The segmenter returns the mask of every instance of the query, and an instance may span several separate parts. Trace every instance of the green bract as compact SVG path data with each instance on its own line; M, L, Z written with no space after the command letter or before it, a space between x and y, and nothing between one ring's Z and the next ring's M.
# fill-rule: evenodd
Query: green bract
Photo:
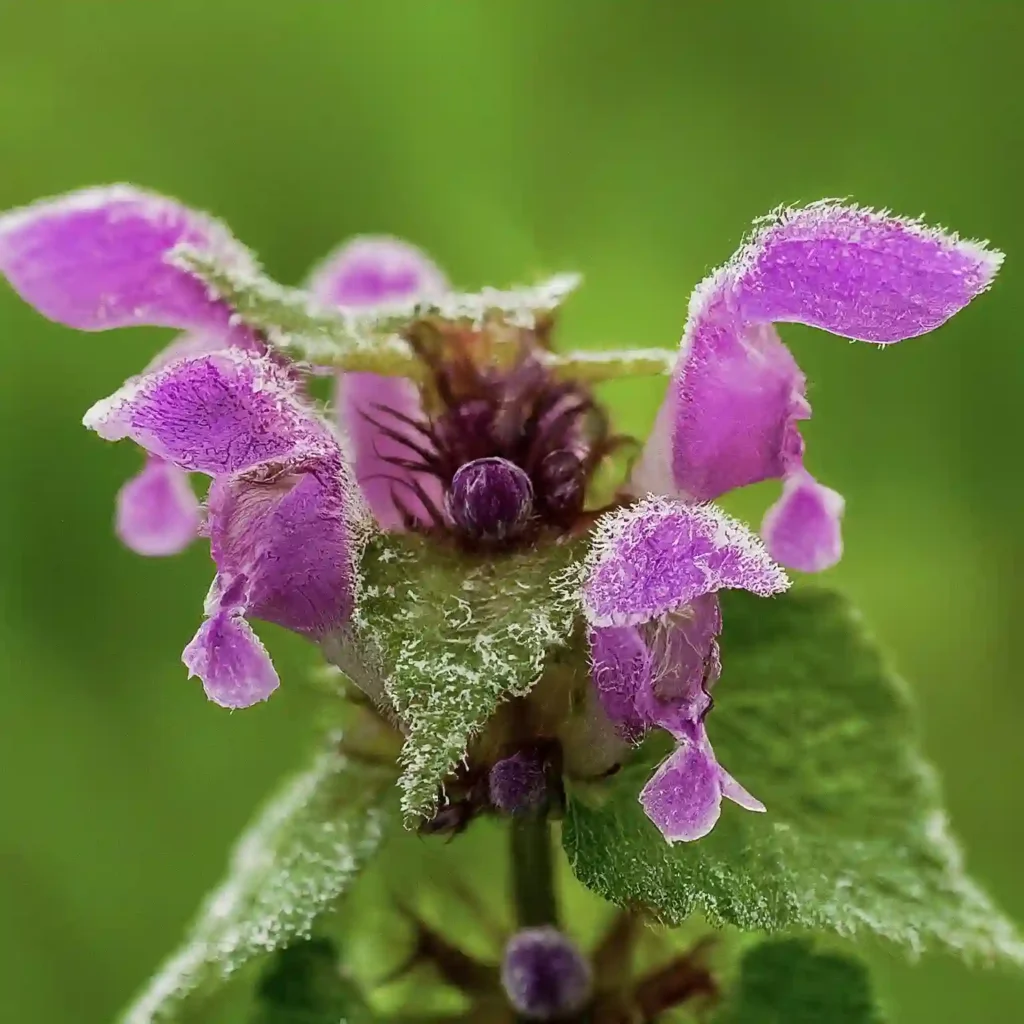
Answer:
M356 679L362 686L380 692L396 711L406 734L401 782L403 811L410 818L432 811L440 785L466 752L467 745L505 699L527 695L540 676L548 653L569 641L579 605L579 563L588 540L549 544L496 558L466 556L412 535L383 535L370 542L363 555L354 640L370 678Z

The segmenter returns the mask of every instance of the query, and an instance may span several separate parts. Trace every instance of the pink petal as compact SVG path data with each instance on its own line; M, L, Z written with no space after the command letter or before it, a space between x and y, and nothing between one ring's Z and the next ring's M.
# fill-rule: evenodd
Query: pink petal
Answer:
M771 560L760 541L745 527L713 506L697 506L651 497L605 516L598 523L583 586L584 611L591 626L626 625L644 622L689 604L696 598L726 588L742 588L763 596L783 591L790 584L784 572Z
M646 643L635 626L607 626L589 631L591 666L591 673L603 710L624 738L634 742L640 739L648 724L637 709L637 696L650 685L651 657Z
M772 556L785 565L803 572L819 572L836 564L842 556L842 541L840 523L845 503L840 494L818 483L807 472L798 472L784 479L782 496L767 512L762 525L761 533Z
M401 240L386 236L359 236L345 243L328 256L311 274L309 284L312 295L323 303L345 307L373 305L444 293L449 286L444 274L421 250Z
M991 284L1003 255L916 222L828 201L770 217L730 261L700 284L692 295L678 366L631 485L634 493L658 493L696 501L714 500L729 490L762 480L789 477L803 470L803 444L797 424L810 416L803 375L771 325L776 322L800 322L852 338L885 344L921 334L942 324ZM813 541L811 553L798 551L793 566L826 565L840 547L836 515L832 515L835 537Z
M50 319L88 331L143 324L187 328L227 328L231 310L211 297L203 283L167 262L167 255L182 242L209 252L234 267L253 268L252 256L220 223L173 200L126 185L88 188L0 215L0 271L23 298Z
M722 789L719 767L710 748L685 740L659 768L641 792L639 799L647 815L659 829L669 843L694 841L707 835L718 821L721 811Z
M149 457L142 471L121 488L116 501L116 533L125 545L139 554L150 556L163 556L175 554L185 549L197 536L201 521L200 505L192 490L185 472L156 457Z
M178 335L152 358L145 368L144 373L150 373L162 369L179 360L199 357L233 347L240 347L248 351L257 352L258 348L253 340L236 330L231 332L217 331L190 331Z
M199 676L209 699L226 708L244 708L267 698L279 685L279 679L267 651L240 614L224 609L205 621L183 653L182 660L189 672L189 677Z
M346 436L357 480L380 525L386 529L399 529L403 520L394 500L395 492L413 513L427 520L425 509L408 484L413 477L408 470L394 466L388 459L410 457L409 449L393 437L385 436L376 424L383 424L387 429L422 446L425 439L407 424L387 414L387 409L417 420L425 419L418 387L409 380L366 373L339 374L336 401L341 427ZM396 238L367 236L354 239L339 248L314 271L309 286L319 301L344 307L359 307L439 294L448 290L448 283L442 271L419 249ZM441 485L432 477L420 475L416 479L439 507L441 502Z
M832 201L823 201L801 209L779 211L770 217L739 254L733 271L737 310L745 322L795 322L812 325L852 339L889 343L920 335L941 325L990 286L1004 258L1002 253L916 221Z
M751 794L727 772L719 766L720 780L722 795L746 810L757 813L765 813L767 809L763 803Z
M409 485L415 479L438 507L442 506L442 489L439 481L432 476L417 474L393 464L390 459L410 459L412 453L400 440L384 435L377 424L429 450L430 443L412 427L389 415L390 410L425 423L419 388L409 379L354 372L338 375L336 400L341 428L346 440L356 478L369 506L381 527L387 530L401 529L403 521L395 497L422 521L430 521L421 501Z
M281 368L267 358L252 357L233 349L211 355L178 361L161 370L129 381L117 393L95 404L85 415L83 423L109 441L129 437L150 452L187 470L213 474L238 472L268 460L286 458L301 450L330 450L338 447L328 428L302 403L294 387Z
M327 456L213 480L209 498L208 529L213 557L222 579L246 579L244 613L317 639L340 627L350 617L354 604L355 552L362 509L347 472L337 456Z

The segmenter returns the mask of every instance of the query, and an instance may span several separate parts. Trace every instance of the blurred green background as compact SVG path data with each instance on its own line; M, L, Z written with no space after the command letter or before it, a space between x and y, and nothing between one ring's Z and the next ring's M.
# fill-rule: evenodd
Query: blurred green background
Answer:
M1024 695L1019 684L1022 475L1019 469L1024 245L1021 190L1024 4L1010 2L702 3L583 0L292 0L176 0L172 3L3 0L0 4L0 209L81 185L128 179L220 214L282 280L294 281L335 242L355 232L394 232L425 246L460 284L506 283L552 269L580 268L589 280L566 314L562 338L569 343L675 344L693 283L732 251L751 219L779 203L847 195L992 239L1010 255L996 289L935 335L881 352L796 328L785 330L811 380L816 417L807 429L811 469L848 498L846 559L829 580L852 593L921 697L928 750L944 771L950 806L975 874L1024 922L1019 824L1024 814ZM315 659L295 638L264 629L287 684L270 704L233 715L208 704L177 661L196 625L212 568L200 547L174 560L143 560L120 548L111 532L112 495L140 461L133 449L104 445L79 426L82 411L142 366L167 332L74 333L43 321L0 283L0 538L0 815L0 1018L33 1024L106 1022L174 943L254 804L304 745L308 721L298 681ZM882 983L898 1023L1024 1021L1024 979L929 957L914 967L880 952ZM623 402L626 426L642 430L652 419L659 390L652 384ZM757 520L773 488L758 488L733 506Z

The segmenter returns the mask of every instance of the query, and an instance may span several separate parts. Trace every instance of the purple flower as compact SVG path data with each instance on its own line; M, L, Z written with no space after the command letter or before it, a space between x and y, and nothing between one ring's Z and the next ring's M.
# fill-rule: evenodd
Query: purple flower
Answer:
M826 200L801 209L779 211L768 217L730 261L707 277L693 292L676 370L632 483L633 492L661 494L699 502L714 500L732 489L767 479L783 479L783 495L765 518L762 531L771 553L790 568L815 572L833 565L842 553L839 522L844 505L841 496L817 483L804 467L804 445L797 425L812 413L805 395L805 377L772 325L779 322L802 323L856 340L886 344L923 334L942 324L992 283L1003 254L913 221Z
M564 1018L580 1011L590 998L593 980L591 967L570 938L553 927L539 927L520 930L509 940L504 953L501 972L502 983L510 1002L517 1012L530 1020L547 1020Z
M717 764L703 721L711 706L709 691L721 672L717 640L722 624L716 591L738 587L766 597L784 590L790 585L785 573L770 559L762 543L744 527L712 506L695 506L652 497L605 517L597 528L583 591L584 613L590 625L592 672L604 709L626 738L637 741L653 726L667 730L680 744L640 794L646 812L670 842L696 840L709 832L718 819L723 795L751 811L765 808Z
M190 674L200 675L209 698L227 707L244 707L269 696L279 683L268 656L246 621L247 616L262 618L316 639L340 627L352 611L357 541L367 514L332 429L305 404L290 374L268 357L226 349L213 354L174 361L162 369L132 380L88 411L83 422L109 441L129 437L155 457L184 470L212 477L206 526L217 573L206 602L206 620L182 656Z
M924 333L945 321L990 284L1002 256L907 220L827 202L775 216L695 291L674 376L633 478L608 509L589 507L592 480L621 442L586 383L555 375L548 357L550 324L431 316L407 332L420 381L363 372L338 375L339 431L314 410L301 373L170 255L183 242L243 274L256 274L256 262L222 225L173 201L125 186L81 191L0 217L0 270L23 297L52 319L87 331L150 323L185 331L145 371L87 412L84 423L108 440L131 438L147 452L145 467L118 495L117 533L146 555L179 551L203 526L216 568L202 623L182 659L217 704L240 708L266 698L278 685L277 673L248 620L268 620L317 642L343 643L356 599L356 572L364 540L375 530L411 530L472 557L500 559L508 548L556 543L594 531L578 599L589 637L595 701L585 701L588 735L611 737L617 752L655 728L668 732L678 745L639 796L647 813L670 842L699 839L716 824L723 796L749 810L765 809L717 763L706 729L711 690L720 677L718 590L737 587L767 597L789 586L777 562L813 572L840 558L842 497L815 481L805 467L799 421L809 416L804 377L772 324L793 321L882 344ZM443 295L449 286L436 266L420 251L395 239L362 237L338 249L310 277L312 299L347 310ZM782 479L782 496L764 518L764 541L707 503L736 487L770 478ZM483 766L494 806L520 805L541 782L516 755ZM191 472L211 478L203 515L190 488ZM549 723L543 736L519 736L525 744L560 733Z

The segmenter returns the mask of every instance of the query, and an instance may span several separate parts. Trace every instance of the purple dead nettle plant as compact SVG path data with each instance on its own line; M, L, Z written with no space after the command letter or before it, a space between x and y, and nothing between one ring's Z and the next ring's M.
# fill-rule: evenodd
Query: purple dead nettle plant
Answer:
M185 331L142 372L88 410L84 423L107 440L130 438L146 451L146 466L117 496L117 534L133 549L148 556L175 553L200 534L208 537L216 571L199 629L182 658L216 704L239 709L271 696L280 680L249 620L274 622L317 642L343 634L359 600L359 552L379 531L415 532L437 545L499 560L515 550L593 535L580 577L579 603L601 707L621 739L636 743L651 729L667 730L679 745L640 793L645 811L670 842L699 839L715 826L723 796L754 812L766 809L716 762L705 726L719 674L720 590L737 587L768 598L790 586L781 564L807 573L826 569L840 558L843 499L808 473L798 422L810 416L804 376L772 324L796 321L856 340L887 344L932 331L990 286L1001 254L911 221L831 201L775 213L761 222L735 256L696 287L666 396L634 469L604 509L589 504L590 482L623 445L585 379L574 379L551 352L551 310L524 321L444 317L445 276L421 252L397 240L362 237L342 247L317 268L309 284L310 301L354 315L409 303L408 323L416 322L417 303L442 302L428 332L407 330L407 374L358 370L338 373L335 423L318 411L305 386L311 367L289 360L270 336L182 264L184 246L244 277L257 265L223 225L165 198L126 186L85 190L10 213L0 219L0 269L21 296L52 320L89 332L143 324ZM709 503L736 488L767 479L782 480L782 496L766 514L760 538ZM186 476L203 473L212 481L201 512Z

